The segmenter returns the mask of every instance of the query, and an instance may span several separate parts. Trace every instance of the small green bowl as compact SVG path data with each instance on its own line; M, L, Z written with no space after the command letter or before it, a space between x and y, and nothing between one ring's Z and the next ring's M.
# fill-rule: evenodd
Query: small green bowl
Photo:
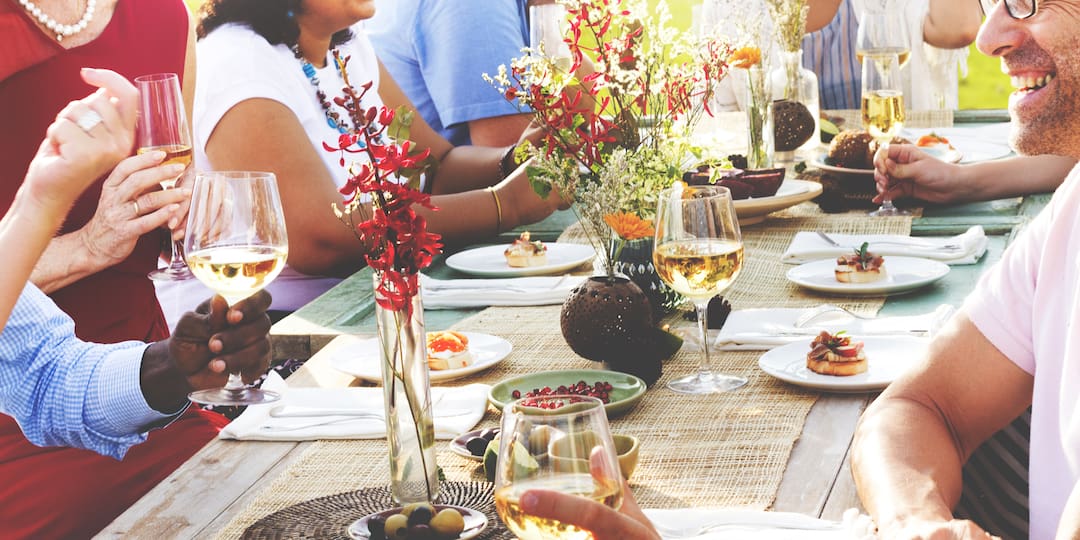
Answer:
M591 432L584 432L569 436L564 436L552 439L548 447L548 455L556 470L579 472L589 472L588 456L595 443L595 434ZM620 471L624 479L629 479L638 464L640 443L637 438L629 435L611 434L612 439L618 459Z

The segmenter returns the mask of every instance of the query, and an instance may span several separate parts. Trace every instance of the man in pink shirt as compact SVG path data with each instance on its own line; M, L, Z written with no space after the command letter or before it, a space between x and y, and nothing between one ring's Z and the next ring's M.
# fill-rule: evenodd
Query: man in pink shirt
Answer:
M1070 331L1080 319L1080 172L1074 169L1046 208L1007 250L1000 263L988 271L947 330L935 340L921 368L890 386L863 416L853 446L852 466L862 502L876 520L881 537L986 538L986 533L973 522L953 519L952 510L961 493L961 467L975 447L1031 405L1032 411L1029 475L1030 538L1077 538L1076 521L1080 508L1080 343ZM1009 100L1013 119L1012 146L1023 155L1054 154L1080 158L1080 58L1080 40L1075 31L1080 19L1080 1L1064 0L1043 5L1035 0L982 1L988 16L976 43L983 52L1001 57L1003 69L1018 89Z
M988 271L948 327L935 339L920 366L892 385L866 410L856 434L851 464L862 502L876 521L879 538L983 539L991 536L972 521L954 519L952 511L962 491L961 466L981 443L1031 406L1032 410L1029 481L1030 538L1080 538L1080 240L1080 169L1074 169L1048 206L1006 251L1001 262ZM1010 97L1013 148L1024 155L1051 154L1080 158L1080 4L1080 0L981 0L987 17L976 42L983 53L999 56L1017 91ZM618 513L592 501L545 491L529 491L521 498L524 511L591 529L597 540L658 537L630 496ZM884 170L885 152L878 155L879 170Z

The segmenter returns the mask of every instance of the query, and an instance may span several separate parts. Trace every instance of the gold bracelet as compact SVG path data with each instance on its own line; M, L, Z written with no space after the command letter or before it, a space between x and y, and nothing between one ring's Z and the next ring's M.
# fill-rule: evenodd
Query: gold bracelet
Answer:
M501 203L497 193L495 189L491 188L485 188L492 196L494 200L495 206L497 213L497 219L496 234L501 233L502 227L503 216L502 215Z

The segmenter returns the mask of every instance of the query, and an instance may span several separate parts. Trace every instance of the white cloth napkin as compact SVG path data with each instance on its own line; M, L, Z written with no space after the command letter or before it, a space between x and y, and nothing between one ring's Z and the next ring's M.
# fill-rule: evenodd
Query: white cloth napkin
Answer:
M785 540L789 539L806 540L870 540L875 539L873 521L853 508L845 512L842 522L824 520L801 514L743 509L707 508L689 508L685 509L644 509L643 511L664 538L671 539L691 538L717 540L743 540L749 537L760 540ZM702 527L718 525L706 530Z
M561 304L572 289L583 281L587 276L549 276L492 279L456 279L440 280L421 274L420 280L423 293L423 304L426 309L450 309L472 307L501 306L528 306Z
M289 388L286 382L272 371L263 384L264 388L282 393L282 399L269 404L250 406L218 434L221 439L277 441L298 441L328 439L378 439L387 436L384 420L383 389L379 387L319 388ZM431 387L436 439L452 439L472 429L485 414L490 385L473 384L463 387ZM339 414L343 409L349 411L370 411L378 416L369 417ZM286 412L304 414L304 416L272 416ZM320 409L327 413L320 415Z
M797 328L793 325L799 317L817 308L774 308L735 310L731 313L715 341L715 347L721 350L767 350L793 342L807 341L824 329L833 332L844 330L850 335L857 337L880 335L910 335L931 337L955 312L954 306L943 304L932 312L910 316L883 317L867 320L856 318L842 311L828 312L816 317L803 327Z
M975 264L986 251L988 241L982 226L973 226L962 234L950 237L913 237L897 235L853 235L829 233L829 236L844 247L835 247L829 244L815 232L799 231L781 258L782 262L790 264L800 264L812 261L831 258L850 253L864 242L870 242L870 249L880 255L906 256L933 259L952 265ZM954 250L935 249L935 247L950 244L960 245L960 249ZM885 243L874 243L884 241L901 242L897 244Z

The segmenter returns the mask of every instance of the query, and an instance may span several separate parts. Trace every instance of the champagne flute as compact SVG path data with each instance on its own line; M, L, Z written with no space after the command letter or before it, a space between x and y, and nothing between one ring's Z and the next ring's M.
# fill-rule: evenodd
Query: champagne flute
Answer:
M283 212L274 174L266 172L219 172L198 173L195 181L185 245L188 264L195 276L204 284L226 299L231 306L268 285L283 269L289 251ZM243 382L239 373L230 373L226 387L192 392L188 398L197 403L221 405L248 405L275 401L280 397L277 393L248 387Z
M134 82L139 92L139 111L137 117L137 153L144 153L157 150L167 153L163 164L182 164L189 168L192 162L192 148L191 135L179 82L177 75L173 73L161 73L137 77ZM167 267L150 272L148 278L155 280L172 281L190 279L194 276L185 264L182 243L173 240L170 261ZM180 175L161 182L162 189L173 189Z
M904 122L904 105L900 79L899 58L893 53L882 54L864 57L862 68L862 99L861 106L863 125L879 146L890 141L899 134ZM880 208L868 214L875 217L908 215L910 213L896 208L890 199L884 199Z
M704 355L697 373L669 382L668 387L679 393L700 394L725 392L739 387L748 382L745 378L714 373L711 369L707 323L707 311L709 300L727 289L741 272L744 258L741 234L730 191L724 186L690 186L678 184L661 192L658 205L653 259L659 277L674 290L692 300L695 306Z
M618 509L623 499L622 479L603 404L598 398L584 396L555 395L520 399L505 406L503 415L496 472L494 498L498 514L509 530L522 540L586 540L592 538L591 532L554 520L526 514L519 505L522 494L531 489L549 490L579 496ZM547 451L557 445L561 448L558 458Z

